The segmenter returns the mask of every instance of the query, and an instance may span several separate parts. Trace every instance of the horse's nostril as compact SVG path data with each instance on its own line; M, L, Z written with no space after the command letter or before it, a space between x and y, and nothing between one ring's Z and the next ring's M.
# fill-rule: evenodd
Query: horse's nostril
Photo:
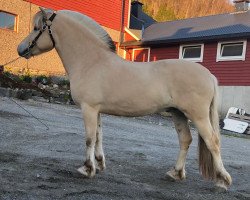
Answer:
M17 52L18 50L18 55L21 56L24 54L18 49Z
M20 56L24 56L28 53L28 49L23 45L19 45L17 49L17 51L19 55Z

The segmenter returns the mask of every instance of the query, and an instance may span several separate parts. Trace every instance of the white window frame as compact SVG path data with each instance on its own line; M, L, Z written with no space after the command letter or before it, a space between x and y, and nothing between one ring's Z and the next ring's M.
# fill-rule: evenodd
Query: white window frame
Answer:
M239 40L235 41L232 41L218 42L217 47L217 53L216 62L223 61L234 61L238 60L245 61L246 52L247 40ZM221 54L221 48L223 44L240 43L242 43L243 41L243 48L242 55L240 56L226 56L222 57Z
M148 58L147 62L151 61L150 60L150 47L146 48L134 48L132 52L132 61L134 61L134 54L136 50L143 50L148 49Z
M179 59L187 60L195 62L203 62L204 49L204 45L203 43L200 43L196 44L192 44L184 45L180 45L179 50ZM183 51L184 47L191 47L193 46L201 46L201 53L199 58L183 58Z

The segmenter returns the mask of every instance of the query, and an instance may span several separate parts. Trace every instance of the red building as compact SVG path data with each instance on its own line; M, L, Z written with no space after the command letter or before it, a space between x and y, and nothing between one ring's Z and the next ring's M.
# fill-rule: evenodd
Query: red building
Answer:
M249 46L250 34L250 11L240 12L196 18L159 23L154 24L145 29L142 40L136 41L137 40L124 42L122 46L126 49L126 59L134 61L154 61L164 59L185 59L200 63L207 68L218 78L220 85L229 86L250 86L250 50Z
M142 29L142 21L147 23L143 23L145 27L151 24L154 20L142 12L142 4L138 1L130 3L133 0L97 0L93 1L87 0L9 0L7 1L0 1L0 43L1 47L0 58L0 63L6 63L14 57L18 57L16 49L17 45L22 41L24 37L28 35L33 28L32 23L33 16L39 11L39 6L52 9L56 11L59 10L70 10L79 12L92 18L106 30L113 40L117 47L117 52L120 56L124 56L124 51L119 47L122 42L129 37L133 39L141 39L141 30L134 30L134 28ZM27 61L23 60L19 60L12 64L5 66L5 70L10 71L15 74L22 73L36 74L57 75L63 75L65 72L60 59L55 51L51 51L46 54L33 58ZM132 35L138 35L134 38ZM127 34L128 31L131 34Z
M221 110L225 113L230 106L243 108L250 112L250 51L250 12L248 8L249 1L239 1L240 5L236 4L239 10L233 13L224 14L202 17L180 20L157 23L152 24L144 30L141 40L133 40L130 36L122 45L126 52L125 59L138 62L144 62L155 61L163 59L184 59L200 63L211 71L218 79L222 95Z
M107 1L101 0L90 1L76 0L52 0L54 1L48 0L24 0L30 2L39 6L50 8L54 10L71 10L79 12L84 14L92 18L105 28L111 36L114 41L118 44L123 36L121 36L121 32L123 32L124 27L129 26L129 17L131 0L111 0Z

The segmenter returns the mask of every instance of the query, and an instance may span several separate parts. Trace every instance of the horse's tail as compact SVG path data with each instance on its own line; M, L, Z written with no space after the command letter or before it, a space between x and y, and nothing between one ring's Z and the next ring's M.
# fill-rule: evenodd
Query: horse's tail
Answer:
M211 153L207 147L206 144L200 135L199 136L198 142L199 156L199 167L200 171L205 179L209 179L211 180L215 179L216 175L216 170L214 165L213 158ZM218 105L218 84L217 80L213 75L214 87L214 94L210 107L210 122L213 129L213 137L215 137L215 141L218 142L218 146L220 147L220 133L219 124Z

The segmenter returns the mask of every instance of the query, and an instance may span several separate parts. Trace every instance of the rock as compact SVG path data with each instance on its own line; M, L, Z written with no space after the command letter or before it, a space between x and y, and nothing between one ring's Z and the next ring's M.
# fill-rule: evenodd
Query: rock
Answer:
M43 93L39 91L35 90L32 91L32 96L34 96L43 97Z
M18 98L22 100L27 100L31 98L32 98L32 91L28 89L26 90L19 90L17 97Z
M57 84L53 84L53 88L58 88L59 86Z
M1 86L0 91L0 96L1 96L5 97L9 95L7 94L9 93L7 88L2 88Z
M41 83L39 83L38 86L40 89L45 89L47 87Z
M59 85L60 83L66 79L66 80L68 79L64 76L51 76L50 79L51 77L51 82Z

